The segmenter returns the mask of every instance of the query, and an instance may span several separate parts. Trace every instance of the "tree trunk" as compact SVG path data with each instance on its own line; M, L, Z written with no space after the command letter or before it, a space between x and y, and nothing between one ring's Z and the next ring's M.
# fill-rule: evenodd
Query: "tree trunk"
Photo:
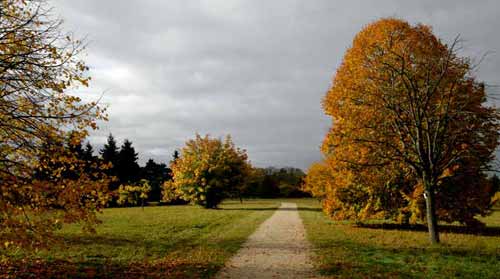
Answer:
M439 237L437 222L436 210L435 207L435 197L434 192L432 188L426 185L425 196L424 195L426 202L426 215L427 219L428 229L430 240L432 244L436 244L440 242Z

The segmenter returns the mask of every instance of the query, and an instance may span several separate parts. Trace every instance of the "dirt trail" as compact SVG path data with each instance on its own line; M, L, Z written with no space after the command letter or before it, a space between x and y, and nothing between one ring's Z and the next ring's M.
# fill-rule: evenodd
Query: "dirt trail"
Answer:
M297 210L297 205L294 203L282 203L281 207L254 232L236 255L227 262L225 267L217 274L216 278L250 278L254 279L261 278L316 278L310 258L310 245L305 236L305 230Z

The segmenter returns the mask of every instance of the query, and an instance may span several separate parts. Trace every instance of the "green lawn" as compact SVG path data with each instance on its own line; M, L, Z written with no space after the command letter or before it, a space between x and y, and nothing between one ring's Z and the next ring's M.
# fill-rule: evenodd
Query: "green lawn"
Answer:
M237 201L226 201L219 210L208 210L193 206L176 206L124 208L107 209L101 217L103 223L97 227L97 235L83 234L77 225L65 227L59 234L65 245L54 246L50 251L42 251L26 260L21 260L22 254L17 255L20 260L10 261L8 265L0 263L0 278L10 275L15 278L208 278L214 275L235 252L260 223L269 217L279 205L282 200L249 200L241 204ZM348 222L334 222L324 215L318 202L312 199L294 199L288 201L298 203L300 211L308 236L314 247L314 256L317 268L321 274L330 277L359 278L374 277L421 278L497 278L500 273L500 210L483 220L489 225L488 236L474 235L461 232L441 233L442 244L438 246L429 245L426 231L420 231L359 227ZM453 232L456 227L446 227Z
M93 277L97 275L101 278L163 278L167 277L192 278L206 278L211 276L222 267L225 261L239 249L241 245L260 223L269 217L279 205L278 200L249 200L242 203L238 201L230 201L223 203L220 210L209 210L194 206L169 206L137 208L120 208L106 209L100 219L104 222L98 226L96 235L83 234L77 225L65 227L60 234L66 245L56 246L49 251L40 252L26 263L21 261L16 262L13 267L0 266L0 276L8 274L29 278L44 277L76 278L81 277Z
M464 233L456 226L450 226L442 228L453 232L441 233L442 244L438 246L431 246L428 241L427 231L402 230L359 227L347 222L337 222L330 220L321 212L320 205L316 200L309 200L297 200L300 211L309 239L315 248L316 267L324 275L343 278L365 278L369 277L394 278L499 278L500 274L500 211L496 211L492 216L483 219L490 227L483 236Z

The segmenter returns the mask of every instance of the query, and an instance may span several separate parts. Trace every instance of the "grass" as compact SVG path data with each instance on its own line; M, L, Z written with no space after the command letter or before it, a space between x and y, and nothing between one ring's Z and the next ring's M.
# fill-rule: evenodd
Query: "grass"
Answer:
M48 251L41 251L27 259L20 253L5 265L0 264L0 277L23 278L211 278L236 251L261 222L271 216L282 200L249 200L241 204L237 201L228 201L222 204L221 210L207 210L194 206L177 206L122 208L107 209L101 217L103 223L97 227L97 234L83 234L78 225L67 226L59 234L63 243ZM418 227L400 229L396 226L381 226L376 222L364 227L348 222L334 222L324 215L318 202L312 199L293 199L288 201L297 203L309 238L314 247L315 264L320 273L328 277L353 278L454 278L498 278L500 269L500 208L492 216L482 219L490 228L485 235L473 235L457 226L443 226L447 232L441 234L442 244L434 246L429 244L427 234Z
M319 203L313 199L297 200L304 224L309 238L315 248L314 256L317 268L321 274L329 277L350 278L457 278L499 278L500 270L500 213L498 209L493 215L482 219L490 227L488 235L472 235L463 230L456 230L456 226L442 226L448 233L441 233L441 245L430 245L426 231L386 229L378 227L361 227L348 222L336 222L329 219L321 212Z
M143 210L139 207L106 209L100 219L104 222L98 226L96 234L84 234L78 225L67 226L58 234L66 245L56 246L48 251L42 251L31 257L28 263L20 260L8 269L4 266L4 274L17 274L12 277L50 277L71 278L100 276L102 278L161 278L165 277L194 278L208 278L215 274L236 251L261 222L268 218L279 205L279 200L252 200L241 203L237 201L228 201L223 203L220 210L208 210L195 206L160 206L147 207Z

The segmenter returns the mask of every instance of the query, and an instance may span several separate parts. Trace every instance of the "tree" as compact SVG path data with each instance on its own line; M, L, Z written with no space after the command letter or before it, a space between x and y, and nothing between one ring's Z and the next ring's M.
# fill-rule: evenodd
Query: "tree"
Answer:
M235 192L238 188L238 186L244 183L250 170L250 165L247 160L246 151L236 148L229 135L224 141L217 139L213 139L208 136L202 137L197 134L195 139L186 142L186 146L182 149L180 157L171 165L173 176L173 181L165 182L163 196L165 201L171 201L180 198L203 206L206 208L216 208L221 201Z
M179 152L178 150L174 150L173 154L172 155L172 160L170 162L170 164L176 163L174 162L179 158L180 154L179 156Z
M144 209L144 204L148 197L148 194L151 190L151 188L148 181L144 179L140 179L139 185L120 185L118 190L119 196L117 203L121 205L136 205L140 203L142 208Z
M246 183L240 186L237 193L239 197L267 198L288 197L302 197L309 196L309 194L301 189L302 187L303 179L305 175L301 169L287 167L283 168L268 167L266 168L252 168Z
M142 170L142 177L147 180L148 180L151 187L151 191L148 197L148 201L160 201L162 198L161 194L162 186L165 181L171 180L172 176L171 175L171 171L164 163L158 164L153 159L149 159L146 164Z
M300 189L303 182L305 176L304 172L300 169L296 168L287 167L285 168L280 168L278 172L274 173L273 175L278 186L280 197L288 197L293 198L304 197L308 195Z
M110 133L107 139L107 142L99 152L101 156L103 163L107 164L106 174L113 179L108 183L108 190L111 192L117 190L120 184L117 177L118 175L117 170L119 150L116 141L111 133ZM112 203L114 203L116 197L113 195Z
M120 149L117 160L115 169L118 177L119 182L122 184L135 183L139 178L140 172L140 168L137 162L138 160L138 155L135 151L135 149L132 145L132 142L127 139L126 138Z
M252 168L249 173L248 178L245 184L241 186L240 192L242 197L264 197L261 191L266 175L263 168Z
M446 45L433 35L430 27L423 25L411 26L406 22L396 19L382 19L364 28L355 38L335 76L333 84L323 102L324 109L333 119L334 124L325 139L322 150L338 172L336 179L346 180L333 187L346 190L346 196L369 200L386 186L396 189L407 185L400 177L417 180L412 189L420 189L425 199L426 215L431 243L438 243L436 195L440 190L445 196L451 192L443 185L447 184L468 201L477 201L471 204L459 204L467 210L486 213L488 207L479 205L485 200L483 172L488 166L498 142L499 115L494 108L485 106L486 96L484 85L476 81L471 73L472 67L469 59L457 55L459 41L455 40L451 45ZM466 191L463 184L458 183L457 177L477 182L474 187L478 193ZM469 193L475 195L473 199L468 198ZM392 182L388 186L382 181Z
M97 158L94 154L94 150L93 147L90 142L87 142L83 151L83 158L88 162L94 162L98 159Z
M110 133L107 139L107 142L100 151L101 156L104 162L109 163L110 163L114 166L116 166L118 161L119 150L117 144L117 143L112 134Z
M84 150L82 144L82 140L81 135L74 131L71 131L68 137L67 136L67 141L66 145L68 146L70 152L74 153L79 159L83 159Z
M311 164L304 180L302 187L303 191L311 193L315 197L323 201L327 196L327 191L332 188L329 183L334 180L333 173L329 168L328 164L324 162L319 162Z
M86 73L88 69L78 54L83 50L82 43L63 31L60 20L54 20L45 1L6 0L0 2L0 194L0 242L5 246L20 247L18 246L39 247L44 245L53 233L62 223L83 222L85 228L91 230L97 221L95 213L101 209L106 199L105 192L101 185L107 181L104 177L93 178L82 172L78 178L69 178L62 175L69 168L76 170L83 167L78 157L70 151L66 141L70 130L74 131L72 142L80 142L88 133L88 129L95 129L97 120L106 119L103 109L98 107L95 102L85 103L79 97L69 94L68 90L77 86L87 86L90 79ZM35 177L36 171L47 170L45 175L51 179L43 179ZM47 168L47 157L54 168Z

